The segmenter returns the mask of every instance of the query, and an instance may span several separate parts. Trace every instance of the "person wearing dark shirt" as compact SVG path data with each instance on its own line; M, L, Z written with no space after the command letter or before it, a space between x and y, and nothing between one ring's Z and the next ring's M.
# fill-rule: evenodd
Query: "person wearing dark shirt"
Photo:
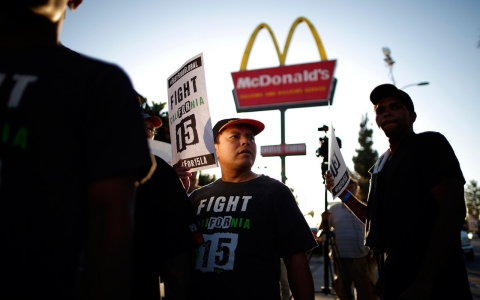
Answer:
M49 1L45 0L13 0L0 2L0 130L2 134L0 141L0 272L0 299L11 299L130 299L131 288L133 232L132 209L136 183L146 175L151 165L144 127L135 94L129 78L119 67L84 56L68 49L60 44L59 35L67 8L75 9L82 0Z
M193 264L191 292L191 299L208 299L212 300L235 299L280 299L280 257L284 260L293 297L297 300L314 300L314 289L312 276L308 262L306 252L317 246L310 229L298 207L294 197L289 188L282 183L267 176L254 173L251 169L255 160L257 148L254 137L264 130L264 124L256 120L231 118L219 121L213 128L216 154L221 167L222 177L214 182L194 191L189 197L194 208L194 212L205 242L197 251ZM175 168L187 189L191 172L178 161Z
M357 200L351 193L344 191L339 196L347 207L365 224L366 234L365 245L379 254L379 267L380 277L377 283L377 288L382 300L399 299L472 299L459 236L466 214L463 188L465 181L457 158L451 146L442 134L435 132L414 133L413 125L417 117L413 102L408 94L390 84L378 85L371 93L370 99L374 107L377 124L387 137L390 147L370 170L372 176L367 206ZM326 188L333 188L333 176L330 172L326 174ZM422 235L413 234L422 227Z
M178 300L187 298L189 287L190 264L193 245L192 235L189 230L189 225L194 222L191 206L183 186L173 168L161 158L155 155L151 154L155 163L153 172L149 178L139 186L135 203L134 258L134 299L151 300L160 300L159 281L159 275L164 286L166 300ZM158 128L163 125L160 117L143 114L147 139L153 140Z

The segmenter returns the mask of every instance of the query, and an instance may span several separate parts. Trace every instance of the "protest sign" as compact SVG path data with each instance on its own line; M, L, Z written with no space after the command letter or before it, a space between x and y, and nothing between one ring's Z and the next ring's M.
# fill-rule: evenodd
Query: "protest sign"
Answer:
M171 144L172 146L172 163L175 164L181 159L183 160L182 166L188 167L195 171L216 167L218 166L215 152L211 120L210 116L205 77L203 54L202 53L190 59L167 79L168 93L168 106Z
M340 150L337 140L335 136L334 130L331 130L331 136L329 140L330 145L329 169L332 174L334 178L334 186L332 189L332 195L334 199L346 188L350 180L350 177L345 163ZM333 126L330 127L333 128Z
M154 140L148 140L151 153L161 158L166 162L171 165L172 165L172 163L171 144L160 141Z

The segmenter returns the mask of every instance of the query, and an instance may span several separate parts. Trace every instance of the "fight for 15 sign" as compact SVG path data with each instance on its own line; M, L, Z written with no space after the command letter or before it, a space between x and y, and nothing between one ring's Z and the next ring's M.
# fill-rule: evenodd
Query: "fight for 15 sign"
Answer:
M193 170L202 170L218 166L215 154L211 121L209 109L205 78L203 54L201 53L189 60L167 79L168 93L168 106L170 131L172 150L172 163L175 164L181 159L183 160L183 166L189 167Z

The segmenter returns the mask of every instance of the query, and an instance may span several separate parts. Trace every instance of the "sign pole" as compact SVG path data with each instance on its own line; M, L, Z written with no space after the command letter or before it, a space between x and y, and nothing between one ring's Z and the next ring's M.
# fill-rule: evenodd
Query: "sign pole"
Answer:
M286 108L280 108L281 120L281 145L284 145L285 143L285 114ZM287 179L286 175L285 164L286 156L284 155L280 155L281 161L281 167L282 183L284 183L285 184Z

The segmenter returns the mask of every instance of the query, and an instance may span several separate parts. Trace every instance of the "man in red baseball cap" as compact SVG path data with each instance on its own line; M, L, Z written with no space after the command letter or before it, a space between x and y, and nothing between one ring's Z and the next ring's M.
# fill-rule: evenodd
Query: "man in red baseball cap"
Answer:
M222 177L210 184L193 191L189 198L192 205L205 242L200 248L194 262L191 291L192 298L217 300L224 299L280 299L280 258L284 259L293 296L297 300L314 300L314 289L312 276L305 252L317 246L306 221L299 209L289 188L282 183L265 175L257 174L252 171L257 152L255 136L265 129L263 122L251 119L232 118L219 121L213 128L213 133L216 153L221 169ZM187 180L190 173L188 168L177 168L177 174Z
M148 139L153 140L154 138L157 133L157 129L161 127L163 124L162 120L159 117L155 116L151 116L145 113L142 114L144 120L147 137Z

